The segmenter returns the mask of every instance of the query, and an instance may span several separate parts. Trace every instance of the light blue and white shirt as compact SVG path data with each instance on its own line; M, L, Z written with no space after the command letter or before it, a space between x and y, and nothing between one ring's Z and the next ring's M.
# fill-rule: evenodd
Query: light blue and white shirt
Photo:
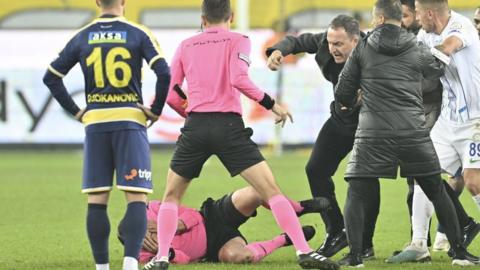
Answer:
M446 68L445 75L440 79L444 89L443 93L441 113L440 117L448 122L459 123L464 123L471 120L480 118L480 42L477 31L472 22L467 18L451 10L451 16L447 25L440 35L433 33L427 33L422 29L418 35L418 41L424 43L430 47L434 47L443 43L444 40L452 36L458 37L463 42L463 46L451 56L451 62Z

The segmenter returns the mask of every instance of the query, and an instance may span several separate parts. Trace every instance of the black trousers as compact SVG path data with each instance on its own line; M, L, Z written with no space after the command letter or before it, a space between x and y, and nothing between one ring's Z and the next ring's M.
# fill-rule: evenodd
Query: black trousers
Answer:
M407 180L408 187L407 200L406 200L408 208L409 214L409 219L411 226L411 231L410 229L411 234L411 238L413 236L412 221L413 205L414 185L414 178L412 177L408 177ZM429 231L427 237L427 246L429 247L432 245L431 240L430 228L431 226L431 221L430 219L429 226Z
M335 123L333 119L329 118L320 131L314 146L309 160L306 166L306 170L311 192L313 197L325 197L329 199L332 205L331 209L322 212L321 217L326 227L327 234L336 234L344 229L344 220L335 195L335 186L332 177L335 173L340 163L352 149L354 141L354 131ZM365 238L365 248L371 247L374 228L378 214L378 210L371 215L371 219L367 220L366 228L370 228L366 231Z
M377 208L375 197L379 196L378 180L373 178L350 178L346 204L345 205L345 221L347 236L351 252L355 254L361 254L363 249L363 235L365 231L365 220L372 208ZM417 182L433 204L439 220L443 225L451 246L455 252L461 252L465 250L462 244L462 237L458 220L456 217L456 212L453 204L447 193L440 175L434 175L423 177L416 177Z
M466 212L463 206L459 200L460 193L455 192L446 181L442 181L444 185L445 189L455 208L460 227L460 228L464 228L470 223L472 219ZM407 197L407 203L409 210L410 218L410 222L412 215L414 184L414 178L409 177L407 180L409 187L409 191ZM444 233L444 227L440 223L436 231ZM430 233L428 235L428 247L431 243Z

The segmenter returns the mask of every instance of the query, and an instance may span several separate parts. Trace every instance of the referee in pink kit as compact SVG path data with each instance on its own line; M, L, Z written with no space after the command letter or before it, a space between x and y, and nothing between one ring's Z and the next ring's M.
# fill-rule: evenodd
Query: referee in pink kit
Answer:
M206 31L185 40L180 44L172 61L170 90L167 100L168 104L186 119L171 162L163 202L158 214L158 243L159 247L156 261L146 265L144 269L168 269L168 252L177 228L178 206L191 180L199 176L204 162L212 155L217 155L232 176L240 174L247 182L255 188L264 201L268 202L276 221L283 231L290 237L297 252L298 262L301 267L307 269L339 269L338 264L320 255L312 250L305 239L301 226L290 201L283 195L276 183L273 175L257 146L250 138L253 132L251 128L245 128L241 115L240 93L258 102L265 108L273 111L277 116L276 122L284 125L288 118L292 121L290 113L279 105L267 94L256 87L249 78L248 73L250 46L249 37L229 31L233 18L229 0L204 0L202 6L202 25ZM188 106L183 95L178 91L185 78L188 84ZM216 211L227 206L216 204L206 211ZM221 220L227 224L229 220Z

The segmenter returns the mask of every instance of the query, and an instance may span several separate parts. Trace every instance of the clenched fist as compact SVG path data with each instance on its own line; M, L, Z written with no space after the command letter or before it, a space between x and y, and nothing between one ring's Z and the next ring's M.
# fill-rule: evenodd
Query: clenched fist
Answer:
M273 51L267 60L267 64L268 68L274 71L278 70L282 64L284 58L280 50L277 50Z

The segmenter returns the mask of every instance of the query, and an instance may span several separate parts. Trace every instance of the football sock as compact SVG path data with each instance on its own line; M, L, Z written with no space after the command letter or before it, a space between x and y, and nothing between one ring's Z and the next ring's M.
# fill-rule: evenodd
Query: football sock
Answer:
M478 195L472 197L474 201L479 208L480 210L480 194L476 194Z
M145 236L147 224L146 211L146 203L139 201L131 202L127 205L127 209L123 221L124 252L124 257L138 258L142 245Z
M299 213L303 211L304 207L301 206L299 202L292 200L289 198L285 196L285 197L291 205L295 212L295 213ZM269 204L267 203L263 203L264 208L271 210L271 208Z
M125 256L123 262L123 266L122 270L138 270L138 263L137 259L132 257L129 257Z
M437 217L440 223L442 223L445 229L445 234L447 235L450 245L454 252L462 252L466 251L462 244L463 238L454 206L446 191L439 174L425 177L418 177L417 182L430 200L434 206Z
M292 206L291 205L284 195L276 195L271 198L268 202L271 208L272 213L277 223L284 232L288 235L292 242L296 250L304 253L308 253L312 251L307 242L305 238L299 221Z
M107 213L107 206L103 204L88 204L86 225L87 229L87 233L90 243L95 262L98 265L104 265L109 263L108 255L108 241L110 230L110 225Z
M448 240L448 239L445 233L441 232L438 232L437 230L436 236L435 240L436 239L437 242L437 238L439 240Z
M286 240L285 235L280 235L269 241L259 242L255 242L250 244L246 246L253 254L253 262L255 263L261 261L262 259L270 254L277 249L284 246L286 242Z
M109 270L109 265L108 263L106 264L96 264L96 270Z
M427 197L419 185L415 185L414 188L413 202L412 213L412 227L413 233L412 238L412 242L416 240L420 241L427 240L428 233L429 229L429 221L433 214L434 210L433 205Z
M158 247L157 260L163 260L168 259L168 254L171 243L175 235L177 229L178 217L178 208L177 204L169 202L165 202L161 204L158 214L157 221L157 233Z

